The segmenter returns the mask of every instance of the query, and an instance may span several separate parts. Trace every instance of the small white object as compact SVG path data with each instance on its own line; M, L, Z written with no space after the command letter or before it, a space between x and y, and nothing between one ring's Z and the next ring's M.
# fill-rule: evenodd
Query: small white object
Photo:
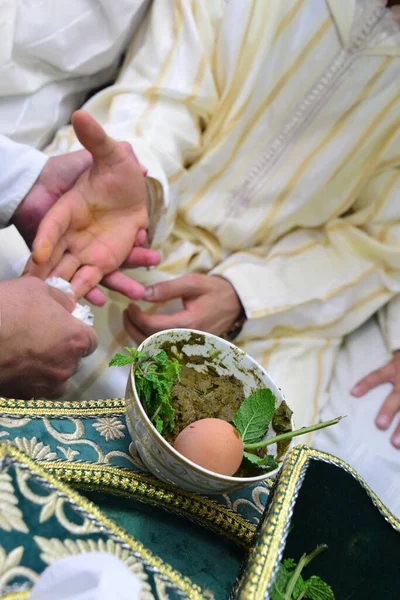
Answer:
M94 326L94 316L89 306L77 303L72 313L71 314L85 324L90 326ZM44 280L47 284L65 293L69 293L73 294L73 291L71 287L69 282L61 278L57 277L51 277Z
M42 573L31 591L30 600L136 600L140 598L142 589L142 583L137 576L132 573L122 561L113 555L101 552L89 553L64 557L57 560Z

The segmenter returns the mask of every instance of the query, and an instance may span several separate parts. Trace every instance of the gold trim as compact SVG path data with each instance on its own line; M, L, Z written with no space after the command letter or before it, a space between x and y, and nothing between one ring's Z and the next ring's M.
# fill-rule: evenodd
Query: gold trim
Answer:
M229 509L205 497L165 484L151 476L105 465L85 463L46 462L40 465L60 481L77 488L95 491L101 491L141 501L185 517L199 525L204 526L221 535L240 546L248 548L253 540L256 528L243 517L235 513Z
M31 591L26 591L22 592L12 592L2 596L1 597L2 600L28 600L31 593Z
M344 461L329 454L308 448L304 446L297 446L290 451L280 473L271 503L268 507L265 519L259 531L258 537L242 576L237 585L235 596L235 600L263 600L268 597L268 591L281 557L288 533L293 507L296 501L308 464L312 460L318 460L338 466L350 474L362 485L376 507L381 513L385 520L396 530L400 532L400 520L395 517L371 489L360 475Z
M84 498L77 492L61 482L47 470L29 458L8 442L0 443L0 461L9 457L26 466L30 472L42 478L67 497L74 505L82 508L85 512L90 514L97 521L110 531L125 544L154 570L170 580L169 581L192 600L206 600L201 591L200 587L192 583L190 579L182 575L168 564L163 562L160 558L155 556L140 543L118 526L114 522L104 515L96 505Z
M0 397L0 416L4 416L52 418L62 417L66 418L83 417L91 417L96 418L103 415L125 415L126 411L126 406L125 399L121 398L94 400L66 401L57 401L36 399L26 400Z

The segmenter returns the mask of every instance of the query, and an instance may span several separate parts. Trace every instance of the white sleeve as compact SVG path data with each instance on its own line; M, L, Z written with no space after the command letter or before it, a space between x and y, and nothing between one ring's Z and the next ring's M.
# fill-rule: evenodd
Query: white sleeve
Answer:
M48 159L46 155L39 151L26 145L16 143L9 139L0 135L0 228L7 226L14 213L31 188L43 169Z

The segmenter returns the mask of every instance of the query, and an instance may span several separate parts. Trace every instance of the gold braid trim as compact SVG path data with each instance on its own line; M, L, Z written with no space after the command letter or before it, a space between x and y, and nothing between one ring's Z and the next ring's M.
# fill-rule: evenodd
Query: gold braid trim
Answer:
M126 407L125 400L121 398L94 400L82 400L74 402L34 399L28 400L0 398L0 416L21 417L62 417L66 418L81 417L97 417L103 415L122 415L126 413Z
M12 592L5 595L1 596L2 600L28 600L31 592L29 591L26 591L22 592Z
M386 521L395 529L400 531L400 520L395 517L380 500L357 472L344 461L329 454L302 446L296 446L288 454L277 479L277 484L272 495L272 500L267 506L254 546L251 551L249 560L237 585L234 596L235 600L264 600L269 598L269 590L280 564L288 535L294 506L302 484L310 460L318 460L341 467L355 478L363 487Z
M62 481L80 489L95 491L100 491L130 498L156 506L184 517L223 536L238 545L243 547L248 548L253 540L256 528L244 518L227 508L205 497L169 485L147 475L114 467L89 463L79 463L49 462L41 462L42 467Z
M119 542L125 544L132 552L136 554L153 569L165 577L177 588L188 596L191 600L206 600L201 591L200 587L192 583L190 579L184 576L150 552L143 544L136 540L113 522L112 520L105 516L97 506L60 481L48 471L40 465L29 458L15 447L7 441L0 444L0 460L4 460L8 458L25 466L31 474L35 475L42 479L70 500L72 504L81 508L93 519L111 532L117 538ZM14 596L10 597L14 600Z

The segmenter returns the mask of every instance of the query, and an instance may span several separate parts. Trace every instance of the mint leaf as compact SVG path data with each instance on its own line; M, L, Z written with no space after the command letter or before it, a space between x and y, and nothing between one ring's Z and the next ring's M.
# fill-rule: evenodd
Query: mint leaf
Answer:
M284 598L284 594L289 580L290 580L291 574L285 567L283 563L281 563L277 574L270 594L271 600L281 600Z
M154 420L154 424L158 433L162 434L164 426L164 423L161 418L157 415Z
M128 354L122 353L118 353L110 360L109 366L124 366L128 364L136 363L140 359L145 359L147 354L140 352L135 348L124 347Z
M305 588L306 592L304 598L311 600L335 600L335 597L333 591L329 585L317 576L311 576L305 583Z
M260 457L257 455L244 451L243 455L245 459L249 461L253 465L261 467L266 467L271 470L276 468L279 466L275 459L272 455L267 455L264 457Z
M124 366L128 364L131 364L135 362L135 360L132 356L122 353L117 353L111 360L109 364L109 366Z
M266 388L257 391L244 400L237 412L234 415L232 420L234 425L240 434L244 444L254 442L259 440L263 437L267 430L268 426L272 419L275 408L275 397L270 389Z

